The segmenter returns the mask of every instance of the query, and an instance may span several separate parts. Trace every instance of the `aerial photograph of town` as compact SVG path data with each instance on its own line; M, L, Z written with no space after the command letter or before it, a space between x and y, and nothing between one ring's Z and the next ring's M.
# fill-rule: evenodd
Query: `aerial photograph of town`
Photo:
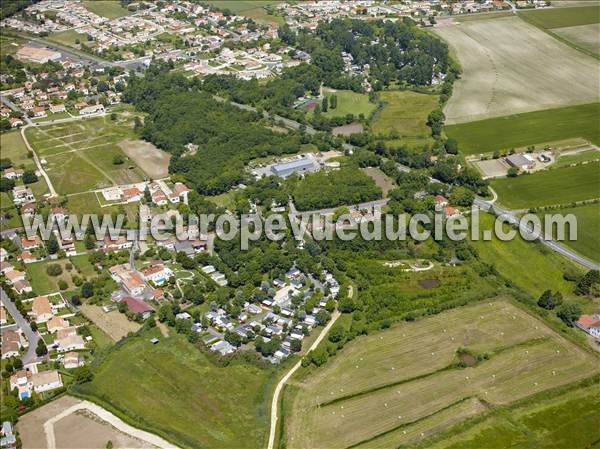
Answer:
M1 0L0 23L0 449L600 449L600 0Z

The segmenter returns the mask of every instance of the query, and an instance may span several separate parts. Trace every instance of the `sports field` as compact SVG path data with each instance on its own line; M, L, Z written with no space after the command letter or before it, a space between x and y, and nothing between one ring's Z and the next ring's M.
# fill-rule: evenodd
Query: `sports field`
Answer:
M600 145L600 127L597 120L600 115L600 102L575 106L518 114L454 125L445 126L445 131L448 136L458 140L460 149L463 154L477 154L541 144L572 138L583 138L596 144Z
M574 214L577 218L577 240L573 241L567 241L561 242L566 246L570 247L584 256L599 263L600 261L600 202L594 204L590 204L547 211L538 214L541 218L545 214ZM555 239L556 234L554 231L552 234Z
M41 159L45 159L47 171L58 194L71 194L118 184L131 183L141 181L144 176L143 171L123 153L118 144L123 141L134 137L133 130L124 122L113 122L107 117L98 117L89 119L28 129L27 137ZM114 164L114 157L121 157L124 163Z
M432 142L430 128L426 125L428 114L438 106L438 96L407 91L386 91L380 93L380 99L384 104L383 110L377 112L372 124L374 134L381 134L392 140L397 140L402 144L413 146L423 145Z
M210 447L215 448L251 448L262 447L264 436L267 429L267 405L270 395L270 382L273 372L271 368L262 368L241 362L234 362L225 367L214 366L199 350L187 342L186 338L173 332L165 338L157 328L130 339L123 345L112 351L95 371L95 376L92 382L83 386L82 392L98 401L112 411L116 410L120 417L161 436L182 448ZM161 341L154 346L149 340L155 336Z
M347 345L327 364L296 381L288 397L293 401L285 422L286 448L328 448L369 447L383 449L414 443L469 417L484 413L489 406L507 405L536 393L590 377L600 371L600 363L596 358L567 341L536 319L505 300L496 299L442 313L419 321L399 324L388 330L358 338ZM465 349L474 357L465 360L468 367L457 367L459 347Z
M513 178L507 178L492 180L491 185L498 195L500 204L512 209L526 209L536 207L562 204L567 205L573 202L591 199L600 198L600 162L592 162L587 164L561 168L553 170L542 171Z
M129 14L128 9L121 7L121 2L112 0L87 0L83 2L86 9L100 16L109 18L110 19L124 16Z
M367 119L377 106L369 101L368 95L357 93L347 90L339 90L334 92L330 91L325 92L325 96L330 99L332 95L336 95L338 103L335 109L328 108L328 111L322 114L326 117L332 117L345 116L348 114L352 114L357 117L362 113Z
M454 86L454 92L445 109L448 124L460 123L518 113L598 101L600 93L597 87L600 82L600 73L597 60L562 43L543 31L517 17L509 17L489 20L468 21L457 25L435 28L435 32L448 42L457 56L464 73Z

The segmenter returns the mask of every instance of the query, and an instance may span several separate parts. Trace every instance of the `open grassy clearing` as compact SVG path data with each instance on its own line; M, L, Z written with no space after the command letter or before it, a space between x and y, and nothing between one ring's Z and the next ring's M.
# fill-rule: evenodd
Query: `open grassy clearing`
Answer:
M393 179L389 177L380 169L376 167L369 167L362 170L366 173L374 180L376 184L382 191L385 198L388 192L395 188L395 183Z
M79 47L80 42L87 42L87 36L78 32L74 30L68 30L63 32L53 33L48 36L48 40L62 44L68 46L75 47Z
M566 240L562 242L565 246L570 247L582 255L597 262L600 262L600 203L595 203L574 207L564 208L542 212L538 214L543 222L543 218L544 214L574 214L577 218L577 240L572 241ZM557 238L555 230L552 234L553 238Z
M323 93L329 102L330 97L336 94L338 103L335 109L328 108L328 111L323 113L323 116L331 118L332 117L345 116L348 114L353 114L354 116L358 116L362 113L367 119L376 108L375 104L370 102L368 95L346 90L341 90L333 91L328 89Z
M109 18L110 19L124 16L129 14L129 11L125 8L122 7L120 2L112 0L87 0L83 2L86 9L100 16Z
M80 307L81 312L109 337L113 341L115 342L126 336L131 332L136 332L141 327L138 323L131 321L123 314L115 310L108 313L104 312L100 306L85 304Z
M384 135L391 140L399 140L399 144L407 144L414 147L432 142L430 129L426 124L428 114L438 106L438 96L407 91L386 91L380 93L380 99L384 104L383 109L377 113L373 120L372 127L374 133Z
M64 280L67 284L67 291L76 288L72 280L73 275L83 276L77 272L80 268L86 271L92 269L87 257L83 256L86 259L79 258L76 265L67 259L45 261L28 264L26 266L26 271L34 292L38 295L42 295L56 292L60 290L58 284L60 280ZM58 264L62 267L62 273L58 276L52 276L48 275L47 271L48 265ZM66 269L67 263L72 265L71 272Z
M593 149L592 150L582 151L577 153L561 155L558 160L552 167L559 168L564 167L573 164L578 164L584 162L596 161L600 159L600 151Z
M457 431L455 435L446 436L433 445L430 441L422 444L429 449L478 449L484 447L488 449L504 449L510 447L517 447L521 449L532 449L561 448L580 449L593 448L600 439L600 428L597 424L600 405L600 385L596 384L588 387L567 392L555 398L549 398L533 404L524 404L508 413L499 412L463 432Z
M296 390L290 415L286 417L285 435L288 448L304 447L327 448L357 446L391 448L420 440L420 433L436 432L456 422L453 417L479 413L485 408L477 404L476 399L495 405L508 404L533 394L588 377L600 371L600 363L590 354L578 348L520 309L503 300L494 300L453 310L412 323L402 323L388 330L359 338L348 344L325 366L303 375L294 385ZM491 357L463 370L452 366L457 360L456 352L461 347L478 354L488 352ZM415 420L419 425L419 434L413 427ZM431 427L423 428L429 418Z
M9 158L12 162L14 166L27 165L34 165L33 159L29 158L27 149L19 131L15 130L14 131L4 132L0 134L0 146L2 150L2 158Z
M573 202L591 199L600 198L600 179L599 172L600 162L591 162L586 164L544 171L523 175L513 178L496 179L491 182L491 186L498 194L500 203L512 209L524 209L543 206L562 204L566 205Z
M144 172L124 154L118 144L135 136L127 120L112 121L107 117L98 117L89 119L31 129L27 130L27 138L38 153L40 157L46 160L46 168L59 194L71 194L118 184L140 182L145 176ZM114 164L114 158L122 158L123 164Z
M182 336L172 332L168 338L163 337L159 329L152 329L132 338L109 354L96 369L93 382L82 386L81 392L98 401L147 429L162 436L183 448L202 447L225 448L254 448L262 446L267 426L267 407L273 370L235 361L226 367L215 366ZM153 337L158 337L161 342L154 346L148 341Z
M502 241L495 237L489 241L483 241L481 237L484 230L493 230L494 222L494 217L488 214L480 214L480 239L472 242L478 252L480 259L486 263L493 265L501 275L514 285L529 293L532 297L537 298L547 289L560 292L566 297L572 297L574 285L563 278L563 274L568 271L583 274L584 272L582 268L539 243L528 242L519 237L509 241ZM505 233L511 228L506 224L504 228ZM535 267L535 269L525 269L525 264L529 267Z
M228 9L235 14L241 13L245 13L250 10L257 8L262 8L265 6L275 5L282 2L278 0L207 0L206 3L221 9Z
M522 147L573 138L583 138L596 144L600 144L600 127L597 120L600 115L600 102L582 105L518 114L454 125L446 126L445 131L448 136L457 139L462 153L467 154L477 154Z
M600 81L600 74L596 60L558 41L543 31L516 17L466 22L457 25L435 28L435 32L448 42L457 55L463 71L462 77L454 84L454 92L446 106L445 113L449 124L460 123L517 113L597 101L600 95L597 87Z
M520 11L519 15L531 23L541 28L549 29L575 26L592 24L600 22L600 6L596 5L579 7L559 9L554 8L550 9L541 9L526 11Z
M595 55L600 56L600 23L592 23L594 24L583 25L553 29L552 32L562 38L576 46Z

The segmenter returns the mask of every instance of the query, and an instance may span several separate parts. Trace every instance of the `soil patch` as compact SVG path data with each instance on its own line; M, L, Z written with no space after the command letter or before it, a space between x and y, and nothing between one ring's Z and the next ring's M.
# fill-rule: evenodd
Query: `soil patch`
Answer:
M347 125L336 127L332 129L332 134L337 136L340 135L345 136L362 133L363 129L362 124L358 123L352 123Z
M426 279L422 280L418 281L419 286L420 286L425 289L430 289L439 287L442 283L437 279Z
M168 176L168 168L171 155L164 151L159 149L151 143L140 140L126 140L118 144L119 146L127 156L131 158L151 179L159 179Z

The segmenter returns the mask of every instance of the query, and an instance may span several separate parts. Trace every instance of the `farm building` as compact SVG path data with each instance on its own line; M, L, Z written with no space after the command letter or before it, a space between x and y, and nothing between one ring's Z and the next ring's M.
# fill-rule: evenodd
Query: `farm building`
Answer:
M514 154L506 157L506 162L513 167L525 170L532 170L535 166L535 162L533 158L529 155L525 154L526 155L520 154Z
M587 333L596 338L600 340L600 315L599 314L595 315L582 315L575 323L575 325Z

